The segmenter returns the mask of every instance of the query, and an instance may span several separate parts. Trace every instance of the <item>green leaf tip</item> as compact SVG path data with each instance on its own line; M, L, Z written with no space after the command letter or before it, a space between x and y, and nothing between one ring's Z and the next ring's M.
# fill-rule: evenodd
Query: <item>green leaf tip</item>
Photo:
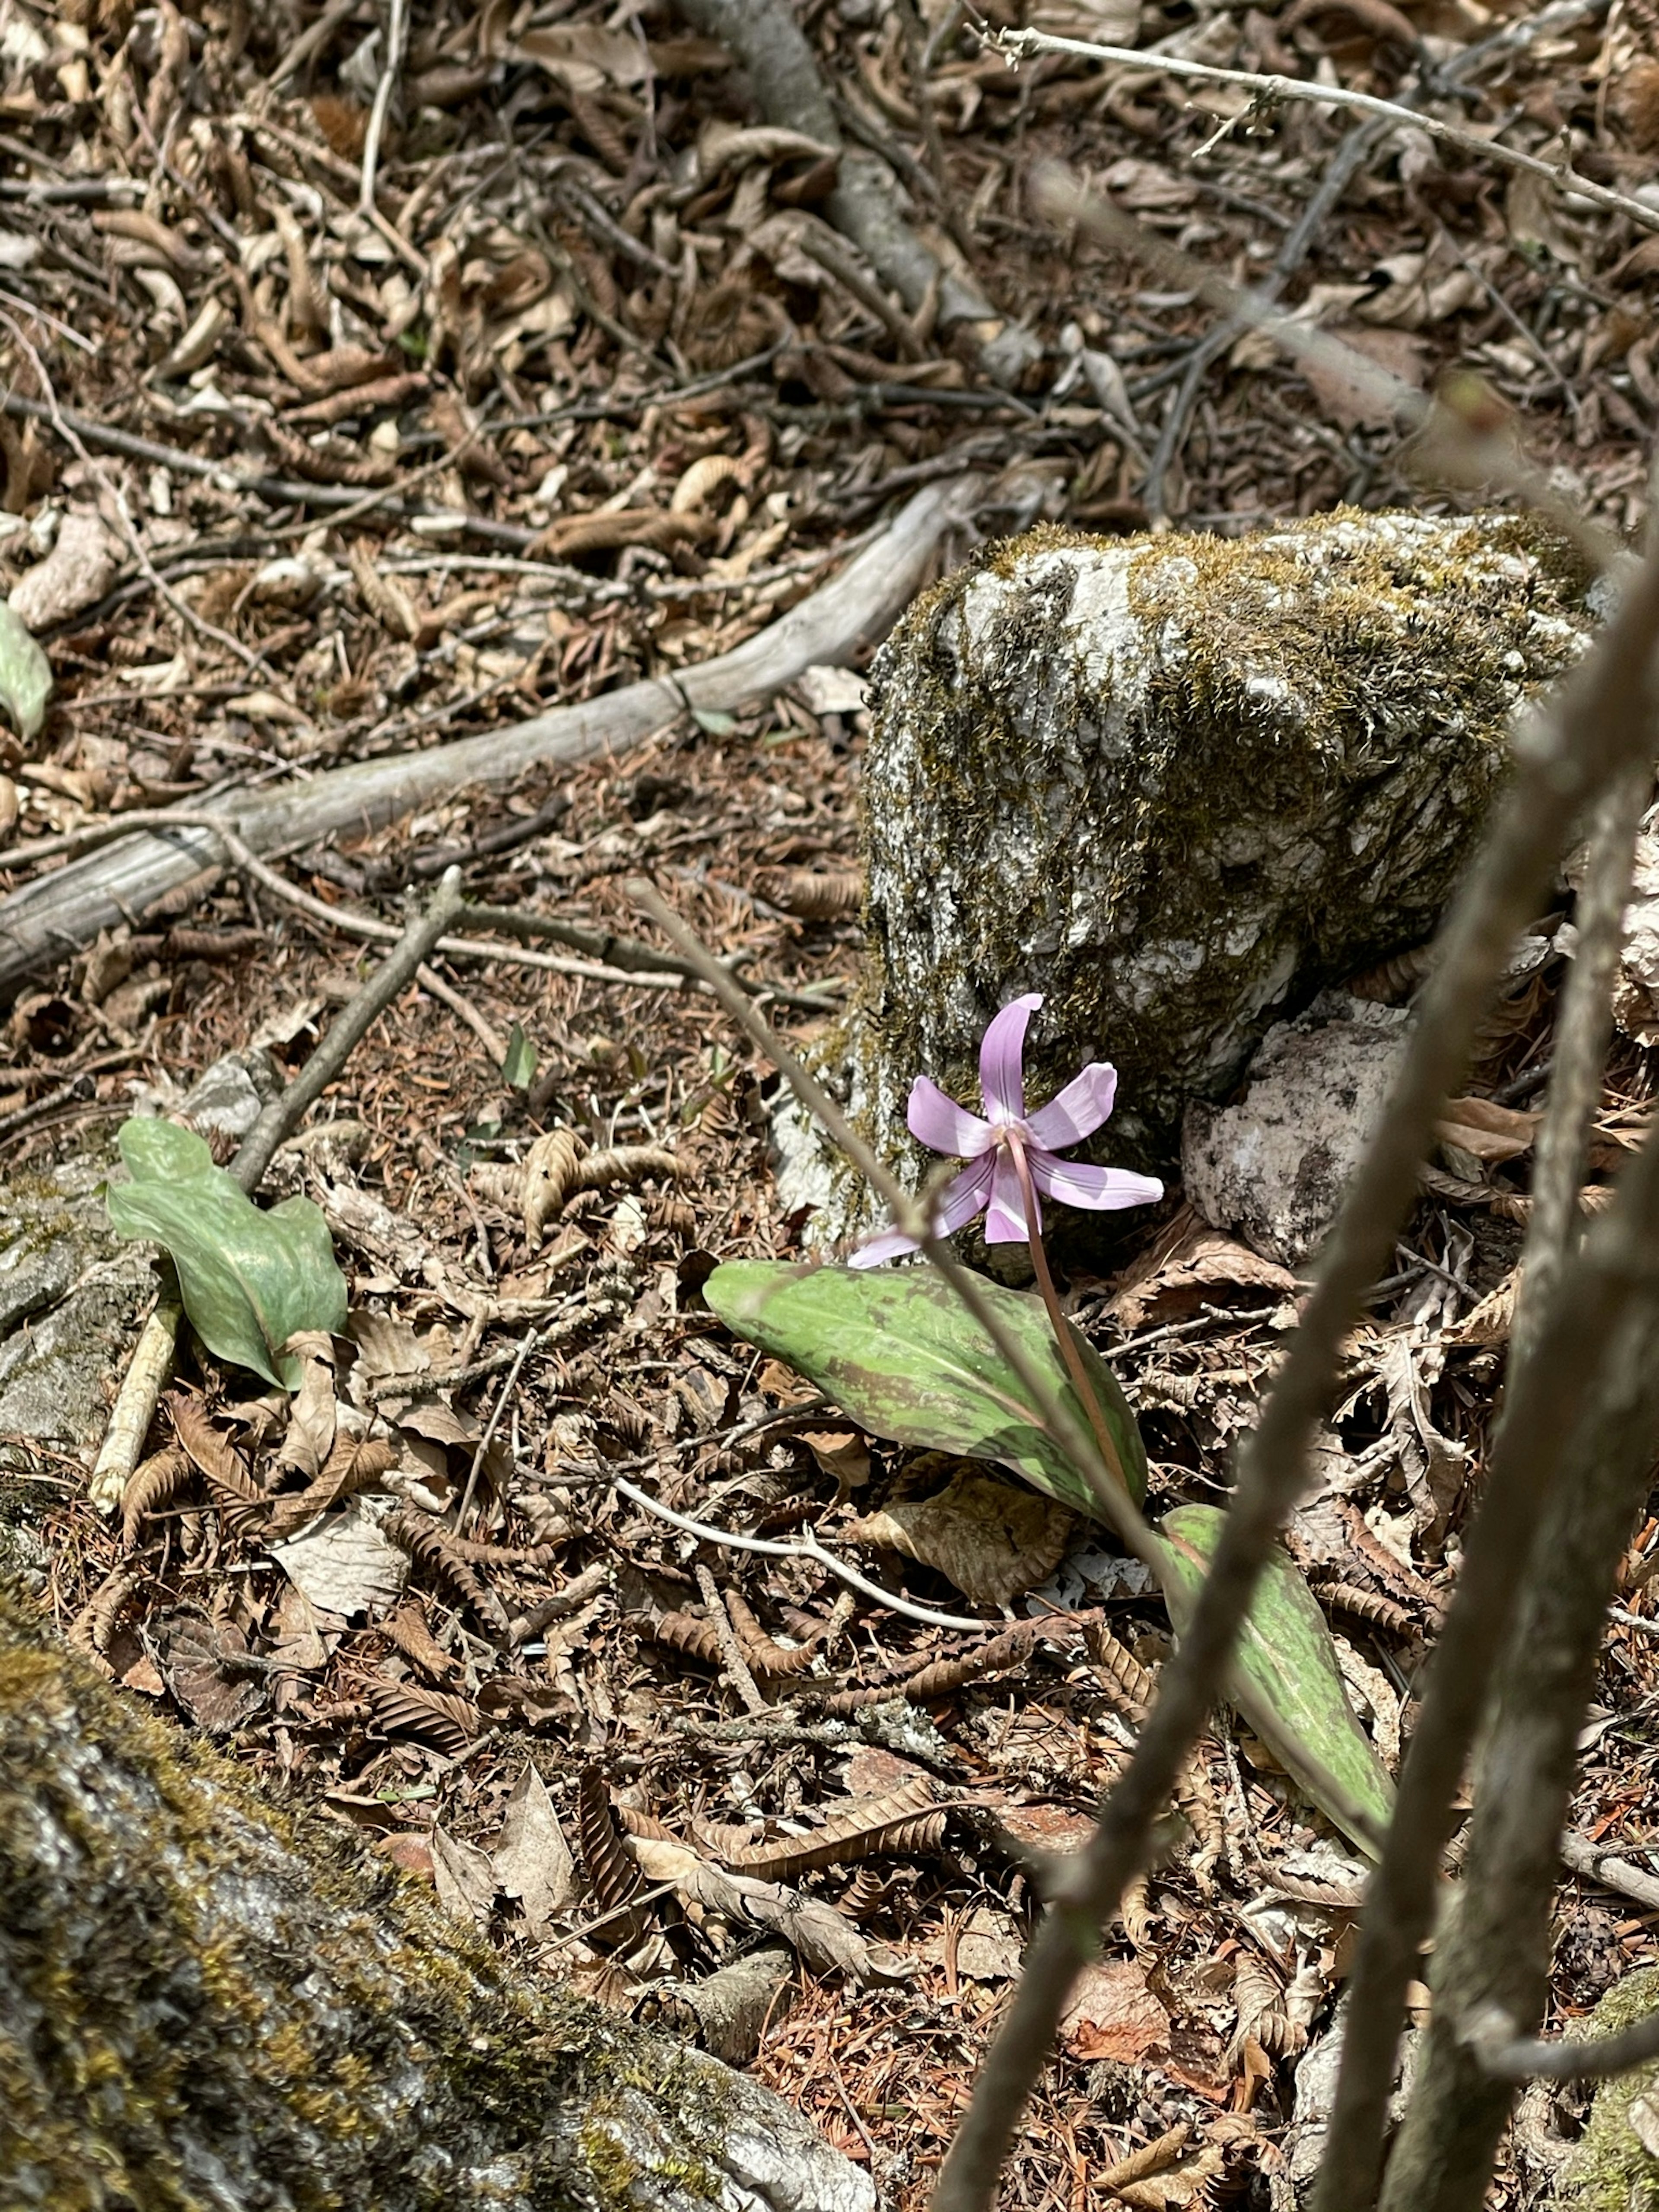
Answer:
M1353 1712L1331 1633L1317 1601L1289 1555L1275 1548L1260 1581L1235 1658L1231 1696L1242 1714L1305 1793L1367 1856L1376 1856L1375 1834L1387 1828L1394 1809L1394 1784ZM1225 1518L1224 1511L1204 1504L1178 1507L1164 1516L1159 1548L1166 1601L1177 1632L1183 1632L1192 1615Z
M797 1369L864 1427L895 1443L999 1462L1022 1475L1043 1494L1097 1520L1102 1511L1082 1471L1043 1428L1038 1410L1010 1364L942 1277L928 1267L877 1272L766 1261L736 1261L718 1267L702 1287L706 1303L732 1332ZM981 1280L980 1292L1030 1365L1086 1437L1090 1426L1037 1297ZM1074 1333L1136 1504L1145 1495L1147 1462L1134 1418L1115 1379L1090 1345Z
M209 1146L198 1134L161 1119L138 1118L124 1123L117 1140L131 1182L111 1188L106 1199L111 1219L121 1236L149 1239L163 1246L175 1263L185 1310L199 1338L217 1357L247 1368L282 1388L298 1388L299 1363L283 1356L281 1348L297 1330L342 1330L347 1314L347 1291L322 1212L310 1200L295 1196L266 1211L255 1206L231 1176L214 1164Z

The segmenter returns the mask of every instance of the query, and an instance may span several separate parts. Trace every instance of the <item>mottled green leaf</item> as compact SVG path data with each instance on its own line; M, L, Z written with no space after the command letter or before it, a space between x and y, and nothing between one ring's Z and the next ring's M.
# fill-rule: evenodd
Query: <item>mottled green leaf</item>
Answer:
M256 1206L230 1175L215 1165L206 1142L193 1133L160 1119L134 1119L123 1125L118 1143L132 1182L109 1188L106 1202L112 1220L122 1236L151 1239L168 1250L178 1272L185 1309L198 1334L212 1352L291 1390L299 1386L300 1362L282 1355L282 1346L298 1330L339 1331L345 1322L348 1295L322 1212L311 1200L295 1196L266 1211Z
M510 1087L526 1090L534 1079L538 1063L536 1048L526 1034L520 1024L516 1021L512 1025L502 1066L502 1078Z
M702 1289L708 1304L732 1331L798 1370L871 1432L902 1443L1000 1462L1063 1504L1098 1518L1101 1512L1088 1483L1061 1447L1043 1431L1039 1413L1010 1365L942 1278L931 1268L876 1271L744 1261L718 1267ZM979 1289L1033 1368L1086 1437L1088 1421L1054 1340L1041 1299L982 1281ZM1135 1421L1114 1377L1085 1340L1074 1333L1136 1504L1145 1493L1146 1462Z
M19 735L26 742L33 738L42 727L54 680L47 655L7 601L0 600L0 703L8 712Z
M1394 1784L1352 1709L1330 1632L1318 1602L1290 1557L1275 1549L1262 1577L1235 1658L1232 1698L1245 1718L1307 1794L1369 1856L1374 1848L1353 1808L1380 1830L1387 1828L1394 1806ZM1169 1610L1178 1632L1189 1621L1224 1520L1224 1513L1206 1504L1178 1507L1164 1518L1163 1579Z

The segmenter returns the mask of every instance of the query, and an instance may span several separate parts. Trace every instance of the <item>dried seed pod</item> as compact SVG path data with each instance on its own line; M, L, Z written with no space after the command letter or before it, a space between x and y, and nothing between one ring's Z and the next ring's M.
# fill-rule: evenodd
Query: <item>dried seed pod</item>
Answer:
M510 1626L504 1606L457 1552L447 1534L433 1518L406 1506L391 1516L385 1526L387 1537L405 1550L427 1572L460 1596L490 1632L504 1642L509 1638Z
M106 1659L119 1614L141 1586L141 1577L131 1568L118 1565L109 1572L71 1624L66 1638L72 1648Z
M655 1816L613 1800L611 1803L611 1814L625 1836L647 1840L677 1841L671 1829Z
M784 913L800 920L826 921L842 920L860 912L864 896L864 878L859 871L817 872L807 870L764 872L757 884L761 896Z
M1193 1829L1197 1846L1189 1863L1190 1870L1203 1895L1214 1895L1214 1870L1224 1855L1224 1832L1219 1808L1206 1767L1195 1757L1187 1765L1176 1788L1176 1799Z
M143 1521L179 1496L187 1486L193 1472L191 1461L181 1449L173 1444L148 1457L133 1473L124 1489L122 1502L123 1512L122 1548L130 1551L137 1542Z
M1133 1876L1125 1888L1119 1909L1119 1917L1127 1938L1137 1951L1148 1949L1152 1940L1152 1914L1150 1907L1150 1883L1143 1870Z
M384 1735L412 1737L452 1757L459 1755L484 1733L489 1723L483 1711L471 1700L458 1696L422 1689L412 1683L370 1683L368 1694L374 1721Z
M1352 1617L1404 1638L1418 1634L1418 1625L1406 1608L1379 1593L1365 1590L1342 1582L1322 1580L1312 1584L1320 1601Z
M724 484L739 483L741 477L740 463L734 458L720 454L708 454L691 463L678 482L670 501L670 512L676 514L693 514L702 508L713 493Z
M1145 1723L1156 1693L1156 1678L1102 1624L1091 1623L1085 1631L1085 1642L1090 1656L1099 1671L1103 1685L1112 1701L1136 1727Z
M596 1765L584 1765L579 1777L576 1827L581 1865L601 1915L622 1913L647 1886L641 1872L628 1851L604 1778ZM606 1948L614 1948L635 1939L647 1923L642 1910L613 1921L605 1934Z

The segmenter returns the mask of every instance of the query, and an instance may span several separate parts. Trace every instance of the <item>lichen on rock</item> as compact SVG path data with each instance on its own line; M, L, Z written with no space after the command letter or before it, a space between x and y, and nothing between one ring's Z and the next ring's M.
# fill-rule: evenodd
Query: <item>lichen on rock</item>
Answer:
M7 2206L52 2212L318 2212L348 2206L416 2212L872 2212L870 2181L779 2100L709 2059L516 1973L403 1876L373 1865L318 1816L277 1808L226 1764L122 1700L45 1633L24 1600L0 1584L0 2167Z
M916 1072L970 1097L976 1039L1001 1004L1030 989L1048 1000L1032 1036L1033 1103L1093 1056L1118 1065L1121 1103L1098 1157L1146 1167L1168 1163L1185 1102L1224 1097L1267 1028L1361 967L1430 936L1504 770L1508 725L1520 703L1580 657L1594 624L1577 556L1530 522L1504 515L1456 519L1345 510L1241 539L1176 535L1107 542L1049 527L989 550L914 605L877 659L864 792L867 951L862 991L840 1038L854 1111L883 1152L913 1176L922 1164L903 1135L903 1100Z

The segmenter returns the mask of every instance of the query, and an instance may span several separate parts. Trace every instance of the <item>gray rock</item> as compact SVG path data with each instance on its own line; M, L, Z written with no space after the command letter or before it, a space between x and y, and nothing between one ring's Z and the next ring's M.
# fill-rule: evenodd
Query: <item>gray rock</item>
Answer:
M119 1372L156 1283L154 1270L143 1248L116 1237L100 1194L112 1163L91 1157L0 1186L0 1432L88 1450L101 1439Z
M1304 1018L1271 1029L1251 1063L1247 1088L1239 1103L1218 1109L1196 1103L1188 1108L1182 1129L1182 1170L1188 1196L1211 1225L1237 1236L1253 1249L1291 1267L1317 1250L1395 1079L1409 1025L1407 1012L1334 994L1324 994Z
M1119 1066L1121 1103L1097 1157L1146 1167L1168 1163L1187 1102L1224 1097L1268 1028L1331 983L1431 935L1504 772L1510 718L1528 695L1577 660L1594 626L1583 572L1570 552L1526 521L1500 515L1463 520L1346 510L1238 541L1179 535L1105 542L1048 527L990 550L915 605L877 659L865 793L868 957L860 1000L837 1042L862 1126L908 1176L924 1164L902 1132L903 1101L918 1071L972 1101L976 1040L994 1012L1019 992L1042 991L1048 1002L1032 1032L1034 1104L1092 1057Z

